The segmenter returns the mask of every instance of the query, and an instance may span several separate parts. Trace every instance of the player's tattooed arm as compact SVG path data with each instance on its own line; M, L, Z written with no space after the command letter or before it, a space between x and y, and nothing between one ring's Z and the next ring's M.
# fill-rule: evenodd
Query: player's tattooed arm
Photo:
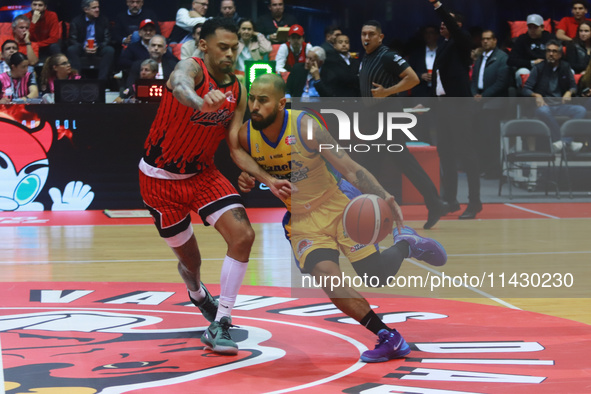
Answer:
M169 87L172 91L175 98L181 103L187 106L200 110L202 107L204 100L196 94L195 89L196 84L203 78L203 69L192 59L186 59L178 62L168 82Z

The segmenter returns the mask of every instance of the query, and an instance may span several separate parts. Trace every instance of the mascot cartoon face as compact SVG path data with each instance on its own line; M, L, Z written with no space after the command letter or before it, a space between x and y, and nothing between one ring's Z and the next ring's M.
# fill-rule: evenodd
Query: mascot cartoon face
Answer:
M271 338L271 333L260 328L251 327L232 330L233 339L240 345L240 353L234 357L221 357L205 350L199 339L206 327L179 327L164 317L142 314L99 311L54 311L0 316L0 327L6 394L26 392L42 394L47 393L122 393L137 389L152 387L161 387L182 382L186 382L278 359L286 355L284 350L260 345Z
M0 211L43 211L44 207L42 203L34 201L42 190L47 181L49 172L49 164L47 153L51 147L54 137L52 128L49 123L36 120L32 122L36 127L31 129L23 126L16 120L23 116L29 117L33 114L28 113L19 106L12 106L16 109L6 110L5 106L0 106ZM56 187L52 187L47 191L52 201L51 211L77 211L86 210L95 198L90 186L80 181L70 181L62 191ZM62 126L57 131L58 139L65 136L71 139L73 133Z
M47 152L51 146L53 138L52 127L46 122L40 127L30 132L20 124L14 121L2 119L0 126L0 211L13 211L32 204L32 210L39 210L33 202L44 186L47 180L49 169L49 163L47 157Z

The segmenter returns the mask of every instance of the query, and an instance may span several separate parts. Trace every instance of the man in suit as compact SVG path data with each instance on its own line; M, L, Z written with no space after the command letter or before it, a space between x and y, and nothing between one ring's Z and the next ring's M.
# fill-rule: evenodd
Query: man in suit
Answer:
M166 38L160 35L156 35L150 40L148 49L150 58L158 63L158 70L155 79L163 79L167 80L174 69L179 60L172 56L164 56L167 52ZM140 73L141 64L144 59L138 60L132 65L127 82L127 86L131 86L134 84Z
M432 80L432 71L438 45L437 41L439 36L437 27L429 25L424 27L422 30L423 45L412 52L408 60L409 63L416 72L420 79L420 84L414 87L411 91L412 97L427 97L431 96Z
M320 47L311 47L306 57L305 63L296 63L292 69L286 83L286 92L292 97L301 97L305 98L316 97L325 97L329 96L324 82L321 78L321 70L326 59L326 52Z
M465 115L471 113L470 103L467 99L459 104L460 99L450 103L449 97L471 97L469 70L472 63L471 54L472 39L470 35L461 29L462 23L460 16L452 14L437 0L428 0L433 6L437 14L441 19L440 33L444 40L438 48L433 68L432 95L443 99L438 102L437 115L437 147L440 158L443 190L442 197L449 205L449 212L459 211L460 206L457 200L458 178L455 158L459 155L463 163L463 167L468 179L469 203L465 211L460 215L458 219L473 219L482 209L482 204L480 198L480 184L477 153L474 142L473 130L470 117Z
M482 34L482 53L475 62L473 69L471 88L472 94L481 105L474 127L477 132L477 146L480 158L481 170L484 174L485 178L494 179L500 176L500 128L499 119L502 114L501 109L503 105L496 97L507 97L509 84L509 68L507 64L508 55L497 47L497 38L492 30L484 30Z
M358 73L360 64L359 59L352 56L349 51L350 47L350 42L348 36L344 34L340 34L336 36L334 49L331 53L327 53L327 57L322 69L321 78L324 82L327 92L330 97L359 97L360 93Z
M79 15L72 19L69 32L69 45L67 49L67 56L71 63L72 68L81 70L81 58L87 59L91 64L98 65L98 78L101 80L107 80L112 66L115 52L111 44L111 34L109 30L109 22L106 17L100 15L99 1L93 0L82 0L81 6L83 10L83 14Z

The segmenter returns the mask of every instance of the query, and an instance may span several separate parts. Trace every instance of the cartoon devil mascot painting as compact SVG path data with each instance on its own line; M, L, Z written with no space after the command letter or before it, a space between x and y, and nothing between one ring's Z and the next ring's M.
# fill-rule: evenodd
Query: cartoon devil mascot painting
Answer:
M40 125L33 129L25 127L15 119L0 117L0 211L44 211L43 203L34 202L42 190L47 180L50 168L50 164L47 155L53 141L53 131L51 125L46 122L36 122ZM56 187L52 187L48 192L53 202L51 210L55 211L74 210L86 210L95 197L90 186L78 181L71 181L66 186L63 193Z

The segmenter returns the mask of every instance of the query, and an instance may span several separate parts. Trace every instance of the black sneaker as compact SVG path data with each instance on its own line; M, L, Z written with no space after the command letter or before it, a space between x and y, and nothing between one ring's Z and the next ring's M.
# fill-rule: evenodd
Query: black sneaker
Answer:
M189 295L190 300L194 305L198 307L202 314L210 323L214 321L217 313L218 305L218 301L213 298L213 297L207 289L205 285L201 281L201 285L205 292L207 296L200 302L195 300Z
M232 325L230 317L225 316L219 321L214 321L203 334L200 341L205 344L205 349L213 351L220 354L235 355L238 353L238 346L232 339L229 333L229 328L234 326Z

